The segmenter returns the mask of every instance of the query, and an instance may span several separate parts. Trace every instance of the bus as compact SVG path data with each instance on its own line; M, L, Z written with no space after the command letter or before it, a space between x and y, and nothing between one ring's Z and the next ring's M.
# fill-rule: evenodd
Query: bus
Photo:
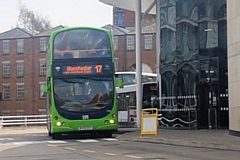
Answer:
M86 27L70 27L57 30L51 33L47 58L47 83L44 90L48 93L47 100L47 125L48 133L54 140L64 135L77 134L81 133L106 137L111 137L113 132L118 130L118 125L116 99L115 78L115 68L113 54L114 52L112 40L112 36L110 31L102 28Z
M136 84L136 72L128 71L124 72L117 72L115 73L116 77L120 77L121 77L121 78L118 79L121 79L122 78L123 82L124 82L124 86L129 85ZM142 72L142 83L155 82L157 82L157 75L156 73L152 73Z
M119 121L122 122L136 122L137 115L136 114L136 84L131 84L133 85L124 85L124 88L120 88L118 87L116 88L117 92L118 100L118 111ZM143 91L142 94L142 109L151 108L159 108L158 93L158 83L156 82L146 82L148 83L143 83L142 86Z

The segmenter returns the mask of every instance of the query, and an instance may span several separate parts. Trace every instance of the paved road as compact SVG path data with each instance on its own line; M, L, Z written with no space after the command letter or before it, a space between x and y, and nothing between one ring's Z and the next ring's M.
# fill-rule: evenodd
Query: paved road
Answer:
M48 137L46 132L39 133L33 132L34 133L24 131L19 133L15 132L11 134L0 134L0 159L3 160L72 160L130 160L138 159L149 160L224 160L228 159L235 160L239 160L240 152L236 151L219 150L215 149L197 148L169 145L128 141L117 140L118 135L113 135L117 137L102 139L81 139L77 138L73 139L53 140L49 137Z

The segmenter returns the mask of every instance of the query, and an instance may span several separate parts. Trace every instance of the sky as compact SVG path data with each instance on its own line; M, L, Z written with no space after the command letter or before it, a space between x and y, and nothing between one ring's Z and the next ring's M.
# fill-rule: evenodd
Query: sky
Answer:
M19 11L18 6L19 2L25 5L28 9L33 11L38 14L42 15L42 17L48 17L53 27L60 25L69 26L69 27L74 26L86 26L86 25L90 26L101 27L108 24L112 24L112 16L113 12L112 10L112 6L107 5L96 0L0 0L0 8L1 12L0 21L0 33L4 32L16 27L18 20Z

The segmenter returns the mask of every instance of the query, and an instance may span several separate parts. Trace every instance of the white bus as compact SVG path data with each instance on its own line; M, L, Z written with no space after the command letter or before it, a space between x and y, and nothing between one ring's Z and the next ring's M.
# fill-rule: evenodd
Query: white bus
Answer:
M116 87L117 94L118 98L118 114L119 122L136 122L136 84L132 84L130 85L125 85L124 88L120 88ZM143 83L142 108L158 108L158 93L157 82L150 82L146 83Z
M120 79L120 76L123 80L124 84L124 86L135 84L136 84L136 72L116 72L115 74L117 78L119 77ZM142 83L155 82L157 82L157 74L153 73L150 73L142 72Z

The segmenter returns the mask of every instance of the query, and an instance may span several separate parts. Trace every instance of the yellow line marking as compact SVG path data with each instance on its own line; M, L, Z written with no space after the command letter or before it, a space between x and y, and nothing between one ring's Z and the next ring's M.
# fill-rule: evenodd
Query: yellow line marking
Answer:
M106 153L104 154L114 156L118 154L110 153Z
M129 155L126 156L126 157L138 159L141 159L142 157L135 156Z
M83 150L84 152L95 153L95 151L89 150Z

